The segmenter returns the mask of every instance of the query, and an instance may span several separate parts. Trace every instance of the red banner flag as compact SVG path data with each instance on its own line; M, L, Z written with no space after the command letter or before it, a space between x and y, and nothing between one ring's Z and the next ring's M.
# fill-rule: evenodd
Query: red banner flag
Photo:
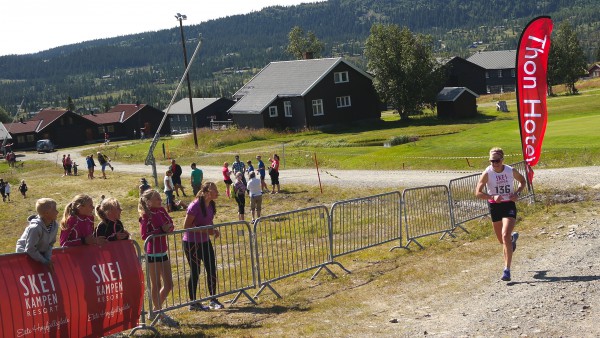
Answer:
M516 63L517 85L516 97L518 106L520 130L523 156L528 166L528 173L529 181L533 180L533 173L531 167L535 166L539 160L547 122L547 107L546 103L547 87L547 66L550 47L550 37L553 26L550 17L542 16L534 19L526 26L520 38L517 52Z
M54 249L52 259L54 263L55 273L51 274L46 267L33 260L26 254L0 255L0 314L2 322L0 336L5 337L99 337L133 328L137 325L141 312L143 297L143 275L136 251L131 241L115 241L99 247L94 245Z

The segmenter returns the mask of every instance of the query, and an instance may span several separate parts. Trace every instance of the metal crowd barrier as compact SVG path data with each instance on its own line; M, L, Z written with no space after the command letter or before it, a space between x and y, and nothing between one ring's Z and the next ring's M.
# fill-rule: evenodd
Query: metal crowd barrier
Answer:
M520 174L524 176L527 184L526 187L521 194L519 200L528 199L530 203L534 203L535 192L534 194L533 183L529 179L527 172L528 165L525 161L521 161L510 165L512 167L517 170Z
M450 201L454 217L453 227L459 227L466 231L466 229L461 225L471 220L483 217L489 214L488 206L486 200L475 198L475 190L481 174L479 173L470 175L455 179L450 180L449 185Z
M242 294L251 302L257 304L246 290L257 288L253 257L254 250L250 226L245 221L240 221L191 229L179 230L170 233L150 236L146 240L144 246L145 252L149 242L160 237L165 237L167 241L167 251L169 259L173 284L173 288L164 302L161 309L153 310L152 298L150 293L151 283L157 281L158 275L150 273L148 260L146 252L146 278L148 294L150 318L153 318L152 325L158 320L157 314L228 295L236 294L231 303L235 303ZM197 283L196 300L191 300L188 284L192 271L185 252L182 239L185 232L202 232L210 229L218 230L220 234L218 237L210 236L215 257L197 257L192 254L192 263L200 265ZM207 270L204 264L213 260L216 264L216 278L214 292L211 294Z
M489 210L487 201L475 197L475 190L482 173L478 173L450 180L449 184L450 200L454 218L454 227L459 227L465 231L467 230L461 225L469 221L489 215ZM533 185L529 180L526 171L526 161L521 161L510 165L525 177L527 185L518 200L530 199L528 200L533 203L534 195ZM515 186L518 184L515 179Z
M404 216L406 229L407 247L414 241L420 248L424 248L416 239L436 234L442 233L442 239L446 234L453 237L452 233L453 229L453 221L452 210L450 206L450 199L448 187L444 185L431 186L418 188L405 189L402 194L402 199L404 203Z
M330 237L332 259L351 253L393 241L398 240L400 246L402 245L401 196L399 191L337 202L332 205L330 215Z
M324 268L330 275L335 276L325 265L332 264L329 258L329 214L326 206L316 206L262 217L256 220L254 227L257 275L260 288L255 297L259 296L265 288L270 289L278 298L282 298L271 285L273 282L311 270L318 269L313 278Z
M138 325L130 331L128 336L134 335L137 331L148 330L153 332L154 336L158 336L159 334L158 330L152 326L146 325L146 314L148 313L146 310L146 304L145 300L142 304L142 309ZM144 256L142 255L140 246L135 240L131 240L135 248L139 264L143 267L143 260ZM144 285L145 289L145 294L148 289L148 285Z

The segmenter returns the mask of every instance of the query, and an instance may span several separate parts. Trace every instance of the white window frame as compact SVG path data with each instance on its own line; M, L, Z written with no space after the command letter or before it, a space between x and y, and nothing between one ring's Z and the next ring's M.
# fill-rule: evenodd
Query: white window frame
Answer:
M351 97L349 96L343 96L341 97L336 97L336 102L337 108L351 107Z
M269 106L269 117L277 117L278 115L278 113L277 106Z
M315 99L317 100L312 100L312 106L313 116L324 116L323 101L322 99Z
M348 71L345 71L341 72L335 72L334 75L334 81L336 84L339 83L345 83L349 82L349 75Z
M489 72L487 71L485 71L485 77L487 78L491 77L489 75Z
M292 108L291 101L284 101L284 116L287 117L292 117Z
M503 77L502 74L502 69L499 69L498 72L498 78L502 78Z

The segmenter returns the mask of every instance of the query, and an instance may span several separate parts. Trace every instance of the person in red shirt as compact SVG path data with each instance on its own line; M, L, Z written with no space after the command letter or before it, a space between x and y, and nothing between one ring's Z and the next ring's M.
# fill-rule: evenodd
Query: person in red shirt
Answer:
M223 180L226 186L226 194L229 199L231 197L230 188L233 182L232 181L230 176L231 172L228 167L229 163L228 162L224 162L222 170L223 178Z

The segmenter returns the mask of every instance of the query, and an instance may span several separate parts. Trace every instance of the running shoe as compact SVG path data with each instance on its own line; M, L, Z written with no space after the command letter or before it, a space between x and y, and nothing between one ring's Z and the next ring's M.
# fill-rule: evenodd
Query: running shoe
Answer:
M160 315L160 317L159 322L163 325L170 327L176 328L179 327L179 323L175 320L164 313Z
M515 252L517 247L517 241L519 237L519 233L517 232L513 232L511 236L512 240L513 252Z
M190 311L208 311L209 309L210 308L206 306L201 303L194 303L190 305L189 308Z
M502 281L509 281L511 280L511 276L510 271L509 269L504 269L503 274L501 278Z
M214 299L210 301L209 305L210 309L216 310L221 309L225 308L224 307L217 299Z

